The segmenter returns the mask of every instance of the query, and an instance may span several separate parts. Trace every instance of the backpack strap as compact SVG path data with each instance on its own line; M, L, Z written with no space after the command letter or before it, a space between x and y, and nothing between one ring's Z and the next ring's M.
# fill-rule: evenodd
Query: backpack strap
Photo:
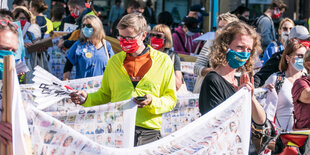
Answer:
M181 37L179 33L180 32L175 31L175 32L179 38L179 40L180 40L183 47L185 51L185 52L189 53L189 52L186 48L184 42Z
M279 93L279 92L284 82L285 76L285 72L277 72L277 78L275 84L275 88L278 95Z

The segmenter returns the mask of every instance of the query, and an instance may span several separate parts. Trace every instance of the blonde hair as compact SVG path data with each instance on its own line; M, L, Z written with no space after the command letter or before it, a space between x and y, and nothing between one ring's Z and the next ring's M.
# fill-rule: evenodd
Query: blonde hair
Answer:
M303 64L309 75L310 71L310 68L307 68L305 63L307 62L310 63L310 50L307 50L307 51L304 56L304 59Z
M84 21L88 21L88 23L92 25L93 29L93 34L90 38L86 38L82 31L80 31L80 39L83 43L84 42L91 40L95 41L99 42L97 41L102 41L106 36L104 31L103 26L100 19L96 16L92 15L85 15L82 20L82 24Z
M136 13L130 13L132 14L128 14L123 17L122 18L120 21L117 26L117 29L121 29L121 30L125 29L129 27L134 29L135 32L139 34L140 33L147 31L148 26L144 17L143 16L143 15Z
M224 13L223 13L219 15L217 20L218 22L222 20L226 21L230 23L230 22L239 21L239 18L234 14L232 14L228 12Z
M35 18L31 12L24 6L18 6L14 8L12 12L13 14L13 16L15 19L21 14L19 13L23 13L26 17L28 21L29 20L28 22L32 24L35 24Z
M254 67L254 61L256 54L256 52L260 52L261 50L260 35L251 27L243 22L239 22L235 21L230 23L223 28L219 33L219 34L215 39L213 46L211 48L211 66L214 68L221 65L227 64L226 57L227 52L229 48L229 46L235 38L236 35L239 34L246 35L250 35L253 39L253 46L249 60L245 63L244 67L241 67L237 69L237 71L241 71L252 72Z
M279 29L282 29L282 27L285 22L289 22L293 24L293 26L295 26L294 22L289 18L285 18L283 19L282 19L279 25Z
M279 66L279 70L282 72L285 72L288 68L288 63L286 59L286 56L290 56L293 53L299 49L303 47L306 47L300 43L292 41L289 41L283 52L280 62Z
M174 45L173 44L172 36L170 28L166 25L163 24L159 24L155 26L152 31L160 32L164 33L165 37L164 46L164 48L170 48Z

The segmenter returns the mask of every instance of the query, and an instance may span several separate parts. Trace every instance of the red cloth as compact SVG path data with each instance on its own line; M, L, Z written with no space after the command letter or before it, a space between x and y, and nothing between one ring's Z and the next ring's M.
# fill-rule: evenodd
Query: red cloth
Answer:
M295 126L297 129L310 128L310 104L306 104L298 100L303 90L310 87L310 81L307 77L303 77L296 80L293 85L292 92L293 101L294 107L294 115L296 119L296 123Z

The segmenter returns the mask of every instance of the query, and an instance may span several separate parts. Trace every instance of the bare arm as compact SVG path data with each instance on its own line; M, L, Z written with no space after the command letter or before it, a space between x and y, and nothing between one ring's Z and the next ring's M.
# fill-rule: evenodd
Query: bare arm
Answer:
M310 88L307 88L303 90L299 98L297 99L300 101L306 104L310 104Z
M252 117L253 121L257 124L264 124L266 120L266 116L265 112L263 108L256 99L256 97L254 96L252 96Z
M183 76L181 71L175 71L175 76L176 86L176 90L180 90L178 89L182 86L183 80Z

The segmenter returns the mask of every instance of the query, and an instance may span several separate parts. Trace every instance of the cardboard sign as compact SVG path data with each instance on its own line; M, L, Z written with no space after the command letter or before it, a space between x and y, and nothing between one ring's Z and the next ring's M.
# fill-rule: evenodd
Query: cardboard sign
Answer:
M74 31L78 26L78 25L66 23L64 25L64 32L69 32L70 33Z
M52 47L53 45L52 39L50 38L46 38L42 39L38 41L35 42L35 43L28 47L27 48L28 53L39 52L40 49L47 49L48 47Z

